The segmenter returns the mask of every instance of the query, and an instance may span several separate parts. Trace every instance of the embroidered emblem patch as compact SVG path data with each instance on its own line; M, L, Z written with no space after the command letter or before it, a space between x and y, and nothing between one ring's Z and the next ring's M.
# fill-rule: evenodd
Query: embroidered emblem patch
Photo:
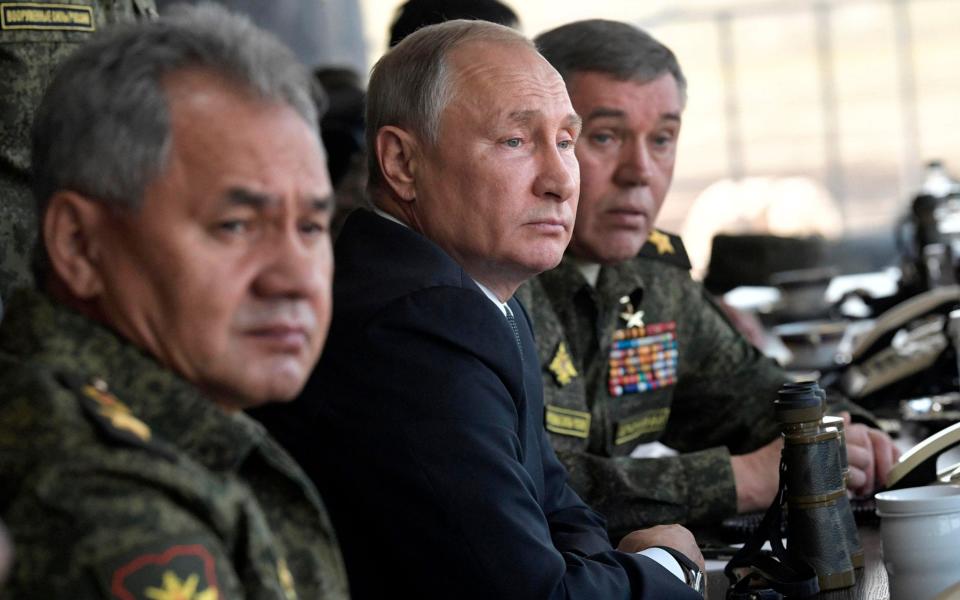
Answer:
M564 342L560 342L548 368L554 376L558 384L562 387L568 385L578 374Z
M674 254L675 250L669 237L665 234L657 230L652 230L648 237L648 241L656 247L658 253L662 255L665 254Z
M172 546L159 553L139 555L126 562L113 572L110 582L111 597L120 600L220 600L214 559L204 546L197 544Z
M550 405L545 405L545 426L548 431L562 435L583 438L588 438L590 429L591 413L563 408Z
M1 2L0 7L0 29L7 30L42 30L81 31L90 32L95 31L95 23L91 6L21 2Z
M663 408L646 411L636 418L618 423L615 436L615 444L618 445L632 441L644 436L661 431L665 428L670 412L670 408Z
M151 437L151 432L148 426L133 415L128 407L108 391L106 383L98 379L89 384L84 386L82 391L85 396L96 403L96 416L105 421L108 425L116 430L132 435L142 442L148 442Z
M611 396L619 397L629 393L638 393L671 385L677 382L678 344L676 336L676 323L672 321L616 330L613 335L613 343L610 351L608 365L609 370L608 389Z

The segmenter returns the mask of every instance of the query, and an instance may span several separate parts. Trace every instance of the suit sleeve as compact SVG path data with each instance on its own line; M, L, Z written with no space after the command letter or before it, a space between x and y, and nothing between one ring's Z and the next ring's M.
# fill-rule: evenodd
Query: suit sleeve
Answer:
M699 597L652 560L611 550L598 520L565 485L563 470L543 439L540 422L527 423L519 354L506 322L480 293L453 288L436 288L401 299L365 324L352 352L339 351L321 364L320 374L332 385L331 396L320 412L321 465L324 481L319 482L337 528L356 597L372 597L376 585L369 578L395 578L412 596L522 599ZM369 545L375 543L388 561L372 560ZM335 448L349 453L350 462L335 459ZM533 426L535 446L525 442L528 428ZM531 461L530 453L546 452L540 461Z

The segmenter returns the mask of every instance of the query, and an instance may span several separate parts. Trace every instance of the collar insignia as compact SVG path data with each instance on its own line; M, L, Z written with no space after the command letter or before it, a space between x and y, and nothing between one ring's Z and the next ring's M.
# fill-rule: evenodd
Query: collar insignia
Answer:
M660 255L667 254L674 254L675 250L669 237L660 231L653 229L648 237L648 241L654 245Z
M286 600L297 600L298 598L294 583L294 579L284 558L277 559L277 571L279 580Z
M574 365L564 342L560 342L554 356L549 365L549 369L553 374L557 382L561 387L565 386L571 382L573 378L577 377L578 373Z
M96 403L96 413L116 429L131 434L143 442L148 442L151 437L151 432L148 426L133 415L128 407L108 391L106 382L98 378L83 387L83 394Z

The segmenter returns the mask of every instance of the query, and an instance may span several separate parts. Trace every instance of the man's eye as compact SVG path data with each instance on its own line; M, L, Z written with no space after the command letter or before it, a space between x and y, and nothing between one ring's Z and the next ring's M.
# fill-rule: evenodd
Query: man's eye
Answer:
M226 220L217 224L217 230L224 233L235 234L239 234L248 231L249 227L248 222L241 220Z
M591 142L601 145L605 145L610 143L614 141L614 136L608 133L595 133L590 135Z
M562 150L566 150L574 148L575 144L575 141L571 139L572 140L563 140L558 142L557 146Z
M318 221L305 221L300 224L299 228L302 234L315 235L321 234L327 231L327 226L324 222Z
M518 138L509 138L511 139L505 140L504 144L508 147L513 148L518 148L522 146L522 139Z
M655 145L660 146L666 146L672 143L674 139L674 136L667 134L662 134L654 137L654 141Z

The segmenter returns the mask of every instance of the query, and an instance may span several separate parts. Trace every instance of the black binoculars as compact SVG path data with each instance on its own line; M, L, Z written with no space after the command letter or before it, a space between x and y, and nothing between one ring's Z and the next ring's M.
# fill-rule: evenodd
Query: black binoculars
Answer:
M856 580L854 569L863 566L863 553L846 489L848 469L842 418L825 416L825 393L816 382L786 383L779 391L774 404L777 419L780 424L784 441L782 457L787 509L787 550L810 564L816 572L820 590L825 591L853 586Z

